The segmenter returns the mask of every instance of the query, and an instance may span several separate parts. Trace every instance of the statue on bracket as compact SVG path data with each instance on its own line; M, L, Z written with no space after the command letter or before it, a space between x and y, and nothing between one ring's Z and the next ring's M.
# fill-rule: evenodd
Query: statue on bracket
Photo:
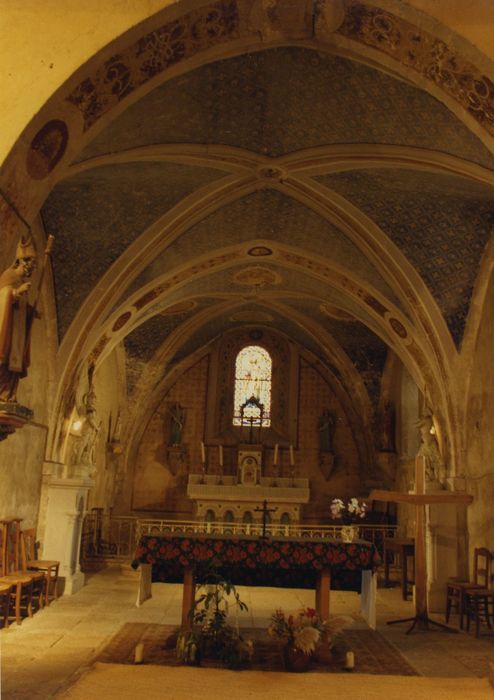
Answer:
M15 260L12 266L0 275L0 402L16 402L16 396L19 380L26 376L29 363L30 330L34 314L34 307L28 303L27 296L31 286L30 279L36 267L37 259L36 249L31 236L26 239L21 239L17 247Z
M395 452L395 429L396 419L394 407L391 402L386 402L383 407L381 417L381 428L379 441L380 443L380 450L386 452Z
M328 409L324 409L318 421L317 425L319 437L319 466L326 480L329 480L335 465L335 456L333 450L333 443L337 420L336 414L332 411Z
M96 396L93 385L92 378L94 366L91 366L88 370L89 385L87 393L83 396L84 406L83 410L84 416L80 433L74 445L72 459L72 464L77 465L91 466L95 464L94 446L102 424L97 422L96 401Z
M169 410L170 421L169 444L171 446L178 446L182 443L183 431L185 420L185 409L177 402L171 406Z
M318 423L319 439L319 448L321 452L333 452L333 440L337 421L335 413L328 409L324 409L322 414L319 419Z
M37 315L36 307L46 265L54 240L53 236L48 236L43 266L40 274L33 304L29 304L27 298L31 285L31 277L37 265L37 251L30 231L28 236L21 238L17 246L14 264L0 275L0 440L4 439L31 419L33 415L32 410L17 403L17 390L20 379L26 376L29 365L31 328L33 320Z
M446 475L446 471L437 440L432 415L426 414L418 421L417 425L420 435L421 444L419 448L418 455L423 455L425 458L425 476L430 488L444 488Z

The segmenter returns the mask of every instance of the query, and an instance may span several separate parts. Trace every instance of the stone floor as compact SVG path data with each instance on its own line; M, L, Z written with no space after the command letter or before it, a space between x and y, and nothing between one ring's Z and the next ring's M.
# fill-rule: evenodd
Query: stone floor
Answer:
M177 584L154 585L152 598L139 608L135 606L137 583L136 574L130 569L115 566L87 576L87 584L78 594L63 597L18 626L14 624L0 632L2 683L1 700L42 699L50 698L78 677L124 622L154 622L162 624L178 624L180 620L181 586ZM378 630L401 652L420 675L454 677L488 676L488 663L494 660L494 631L482 630L479 640L471 633L451 634L440 630L407 632L408 624L386 625L386 621L413 615L412 603L401 600L399 587L379 589L377 598ZM266 627L273 609L295 610L303 605L313 605L314 594L310 591L238 587L242 599L247 603L249 610L241 615L240 626ZM359 598L357 594L334 591L331 595L331 613L358 615ZM443 622L442 616L432 616ZM357 620L356 625L366 624Z

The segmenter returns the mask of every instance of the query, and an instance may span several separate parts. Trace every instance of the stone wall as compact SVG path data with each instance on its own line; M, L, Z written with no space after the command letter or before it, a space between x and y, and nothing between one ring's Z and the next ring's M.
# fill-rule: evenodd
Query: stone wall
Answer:
M334 497L344 497L356 495L366 495L360 493L359 462L356 446L351 427L342 406L321 374L302 359L300 367L300 388L298 426L297 476L308 477L310 481L311 501L304 509L303 519L320 521L328 518L330 501ZM329 463L322 464L323 455L319 453L319 432L318 425L320 417L325 409L334 412L336 419L336 425L333 441L334 462L331 469Z
M124 398L124 388L121 383L123 375L123 359L116 350L97 371L94 379L97 402L97 420L101 425L95 445L95 453L94 486L89 494L88 503L88 508L99 507L107 509L113 506L119 465L111 450L111 445L119 413L121 420L125 419L126 402Z
M133 511L176 517L191 517L192 504L186 495L187 474L200 472L200 442L204 434L208 370L208 358L206 357L182 375L161 403L151 419L141 441L134 470L132 507ZM310 504L304 507L303 520L327 519L330 500L335 496L366 495L360 493L361 472L352 428L341 404L321 374L302 359L300 366L298 431L298 444L294 445L295 465L294 476L309 478L313 496ZM337 417L334 438L334 467L330 470L320 462L318 421L324 409L332 410ZM170 407L177 402L185 409L185 421L181 444L175 447L170 445ZM236 448L224 446L224 473L236 473ZM206 445L208 473L218 473L218 445ZM280 465L283 476L290 476L289 451L280 449ZM264 461L267 474L272 468L272 454L265 449Z
M177 517L190 517L192 513L192 504L186 495L186 483L188 473L200 471L200 442L203 438L209 358L206 356L185 372L165 397L152 417L143 436L137 456L133 480L132 510L150 513L167 514ZM186 410L181 442L178 446L170 446L170 409L176 403ZM210 454L208 458L213 459L215 454Z
M466 469L462 468L467 477L467 489L474 497L473 503L467 510L470 538L470 553L475 546L486 546L491 548L494 537L494 512L493 508L494 478L493 466L494 462L494 442L493 438L494 414L494 384L493 359L494 297L494 276L492 273L484 307L484 316L477 340L475 359L472 369L470 387L468 396L466 426Z

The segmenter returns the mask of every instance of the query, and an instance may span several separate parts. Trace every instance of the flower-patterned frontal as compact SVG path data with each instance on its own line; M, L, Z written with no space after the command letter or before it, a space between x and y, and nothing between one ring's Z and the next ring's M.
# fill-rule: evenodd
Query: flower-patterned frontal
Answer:
M331 588L360 591L361 570L374 570L380 565L380 558L375 545L361 541L349 544L335 540L277 540L200 537L182 537L176 536L145 536L141 538L132 564L135 569L141 563L153 564L152 581L173 582L182 581L184 568L192 568L198 580L204 579L211 570L219 571L226 578L237 584L313 588L320 570L329 569L331 573Z

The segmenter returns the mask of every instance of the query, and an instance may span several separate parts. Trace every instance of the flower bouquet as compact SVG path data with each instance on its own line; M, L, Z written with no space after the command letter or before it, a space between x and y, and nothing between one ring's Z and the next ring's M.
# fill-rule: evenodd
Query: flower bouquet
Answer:
M363 519L366 515L368 508L367 504L364 502L360 502L358 498L352 496L346 505L342 499L336 498L333 499L330 506L330 515L333 520L341 520L343 524L347 525L355 523L360 519Z
M271 622L268 628L268 634L285 641L285 665L291 670L301 671L306 670L310 664L312 655L326 628L326 623L320 618L315 609L311 608L305 608L300 610L295 614L286 615L280 608L271 616Z
M358 532L354 526L360 520L365 518L368 508L367 504L355 497L353 497L345 504L342 499L336 498L333 499L330 506L330 515L332 519L341 521L342 527L341 534L343 541L351 542L357 536Z

